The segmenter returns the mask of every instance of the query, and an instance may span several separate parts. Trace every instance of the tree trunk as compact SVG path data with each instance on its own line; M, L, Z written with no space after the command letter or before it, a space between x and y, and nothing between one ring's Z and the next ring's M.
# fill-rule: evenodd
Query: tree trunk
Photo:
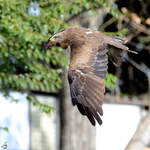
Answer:
M64 81L62 93L60 101L60 108L61 122L61 126L60 145L60 150L84 150L82 149L89 150L95 150L96 144L95 136L96 132L96 128L91 125L87 118L81 115L77 109L77 107L73 107L70 97L70 93L68 83L66 79L67 77L67 73L65 73Z
M148 145L150 141L150 112L148 112L144 119L141 121L141 123L138 128L135 134L129 143L126 148L126 150L144 150L147 145L148 147Z

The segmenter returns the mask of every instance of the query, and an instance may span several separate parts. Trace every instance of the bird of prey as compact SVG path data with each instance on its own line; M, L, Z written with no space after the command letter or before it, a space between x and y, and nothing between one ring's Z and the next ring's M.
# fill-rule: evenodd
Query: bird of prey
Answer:
M64 49L68 48L69 45L71 49L70 67L68 73L68 80L70 85L70 89L72 104L77 106L78 109L82 115L86 115L89 120L91 124L95 126L96 120L101 126L102 122L101 117L103 115L102 104L104 98L105 86L104 79L106 76L108 66L107 45L111 45L120 49L127 50L128 52L128 47L124 45L126 42L126 38L118 37L113 37L104 35L103 33L98 31L85 28L77 27L71 27L56 33L51 37L45 45L46 50L52 46L58 46Z

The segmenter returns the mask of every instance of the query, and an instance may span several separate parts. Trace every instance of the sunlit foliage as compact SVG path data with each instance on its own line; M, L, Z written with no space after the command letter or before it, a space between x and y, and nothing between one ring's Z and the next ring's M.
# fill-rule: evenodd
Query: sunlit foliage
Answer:
M82 12L84 10L91 10L93 11L97 8L103 7L109 13L114 17L118 18L120 14L119 10L113 5L108 3L104 0L93 0L95 1L87 0L70 1L62 0L38 0L37 3L26 0L0 0L0 90L7 92L11 89L19 91L28 91L30 90L48 92L55 92L62 88L61 87L62 82L61 79L62 67L67 67L69 61L67 57L62 54L62 49L58 48L52 48L46 51L42 49L42 42L47 41L50 36L56 32L69 26L72 26L64 22L72 16ZM45 112L50 112L51 108L41 104L28 94L29 101L39 108ZM109 84L108 81L107 79L107 84ZM34 4L34 8L32 8Z

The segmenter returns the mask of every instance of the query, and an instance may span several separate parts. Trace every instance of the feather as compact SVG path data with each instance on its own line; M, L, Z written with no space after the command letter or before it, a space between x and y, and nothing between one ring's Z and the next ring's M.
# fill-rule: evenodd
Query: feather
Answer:
M93 125L95 125L95 122L94 117L98 122L100 124L103 122L98 114L103 115L102 105L102 101L104 96L104 87L105 89L104 81L98 77L93 74L86 74L81 71L77 70L69 70L69 74L68 77L75 80L70 82L70 90L72 98L74 101L73 105L77 105L78 110L79 110L82 115L86 115L92 124ZM71 80L69 79L68 79L69 81ZM74 77L69 77L72 76ZM74 97L75 95L75 99Z

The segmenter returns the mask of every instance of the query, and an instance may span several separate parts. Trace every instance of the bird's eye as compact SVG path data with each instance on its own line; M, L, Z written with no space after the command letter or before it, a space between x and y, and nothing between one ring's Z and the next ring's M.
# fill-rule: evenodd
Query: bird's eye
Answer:
M61 36L56 35L52 37L55 39L55 40L60 42L64 40L63 39Z
M59 36L53 36L53 38L58 39L59 39Z

